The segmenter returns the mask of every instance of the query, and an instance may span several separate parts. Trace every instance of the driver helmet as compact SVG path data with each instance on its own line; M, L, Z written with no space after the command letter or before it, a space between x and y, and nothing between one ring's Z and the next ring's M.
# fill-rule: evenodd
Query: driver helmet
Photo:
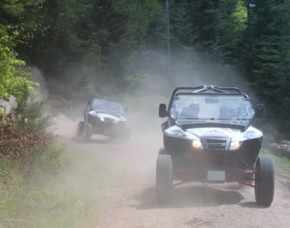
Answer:
M231 106L227 104L228 105L225 105L221 106L220 111L220 117L226 117L224 118L230 117L234 117L235 115L235 111Z
M190 107L188 107L190 112L192 116L197 117L199 113L200 109L199 104L197 101L195 101L188 106Z

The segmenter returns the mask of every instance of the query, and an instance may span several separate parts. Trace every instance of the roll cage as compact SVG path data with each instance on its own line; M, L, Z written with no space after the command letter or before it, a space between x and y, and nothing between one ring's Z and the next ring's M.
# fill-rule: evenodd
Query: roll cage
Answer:
M239 88L235 87L218 87L213 85L207 86L209 85L201 85L203 86L191 87L177 87L172 93L172 94L169 105L168 106L168 110L170 109L175 98L180 95L200 94L211 96L213 96L217 94L222 95L222 94L229 95L243 95L246 100L250 101L250 99L247 94L241 92Z
M89 105L91 105L94 100L107 101L113 102L117 103L122 104L120 101L114 98L109 97L97 96L93 96L89 99L88 104Z
M173 90L169 104L167 108L165 104L160 104L159 109L159 117L168 117L169 123L170 126L175 125L179 125L175 121L175 119L171 116L170 111L173 105L173 103L179 96L188 95L203 95L207 96L211 99L217 96L236 96L243 97L245 101L252 103L248 95L242 92L239 88L235 87L220 87L212 85L200 85L202 86L190 87L178 87ZM232 128L236 128L246 130L251 124L256 117L264 117L264 105L258 104L255 109L253 109L254 113L252 117L245 126L238 126L239 124L229 124L224 124L224 126L231 126ZM196 123L193 125L206 126L210 123L203 122L205 123ZM181 127L184 128L193 124L187 124Z

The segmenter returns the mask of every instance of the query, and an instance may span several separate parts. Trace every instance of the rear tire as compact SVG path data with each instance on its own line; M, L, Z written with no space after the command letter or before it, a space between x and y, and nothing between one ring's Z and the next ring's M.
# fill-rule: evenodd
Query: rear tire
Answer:
M85 122L83 121L79 121L77 128L77 134L76 135L77 139L81 139L83 135L84 131Z
M85 140L90 140L92 136L92 125L90 124L85 124L84 132L84 136L83 136Z
M255 174L255 197L257 204L265 207L269 207L271 204L273 200L274 194L274 172L273 163L270 157L266 156L260 156L257 161L256 163Z
M156 180L156 198L158 203L165 203L169 201L171 196L172 188L172 160L170 155L162 154L160 156L159 154L157 161Z
M78 123L77 132L77 139L81 141L89 140L91 138L92 134L92 128L91 124L88 124L84 122L86 121L81 121Z

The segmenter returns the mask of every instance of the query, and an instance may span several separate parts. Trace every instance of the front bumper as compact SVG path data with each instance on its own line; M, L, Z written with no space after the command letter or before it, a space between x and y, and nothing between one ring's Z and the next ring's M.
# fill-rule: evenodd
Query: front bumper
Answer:
M243 170L254 170L254 165L261 149L262 137L260 138L244 141L238 150L229 150L230 142L230 138L226 138L222 137L218 138L217 137L213 138L213 137L202 138L203 149L201 150L193 149L191 140L180 139L176 138L164 137L165 152L171 155L173 164L173 179L191 179L201 181L219 181L244 180L252 177L248 172L243 172ZM235 170L241 170L238 172Z
M92 125L94 134L100 134L110 136L116 136L122 133L126 127L126 121L121 121L113 119L107 118L101 118L93 116L89 116L88 118L88 122Z

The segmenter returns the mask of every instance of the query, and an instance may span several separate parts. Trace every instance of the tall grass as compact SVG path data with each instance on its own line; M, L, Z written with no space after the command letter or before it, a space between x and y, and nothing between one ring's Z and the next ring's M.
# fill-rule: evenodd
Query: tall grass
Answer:
M106 159L91 153L83 151L79 148L72 152L70 147L63 148L59 146L49 146L50 153L39 153L42 147L37 148L35 152L35 156L28 167L23 167L23 164L4 158L0 159L0 174L5 181L1 190L0 205L0 227L93 227L97 224L98 215L103 206L100 196L106 185L114 179L114 173L111 162Z

